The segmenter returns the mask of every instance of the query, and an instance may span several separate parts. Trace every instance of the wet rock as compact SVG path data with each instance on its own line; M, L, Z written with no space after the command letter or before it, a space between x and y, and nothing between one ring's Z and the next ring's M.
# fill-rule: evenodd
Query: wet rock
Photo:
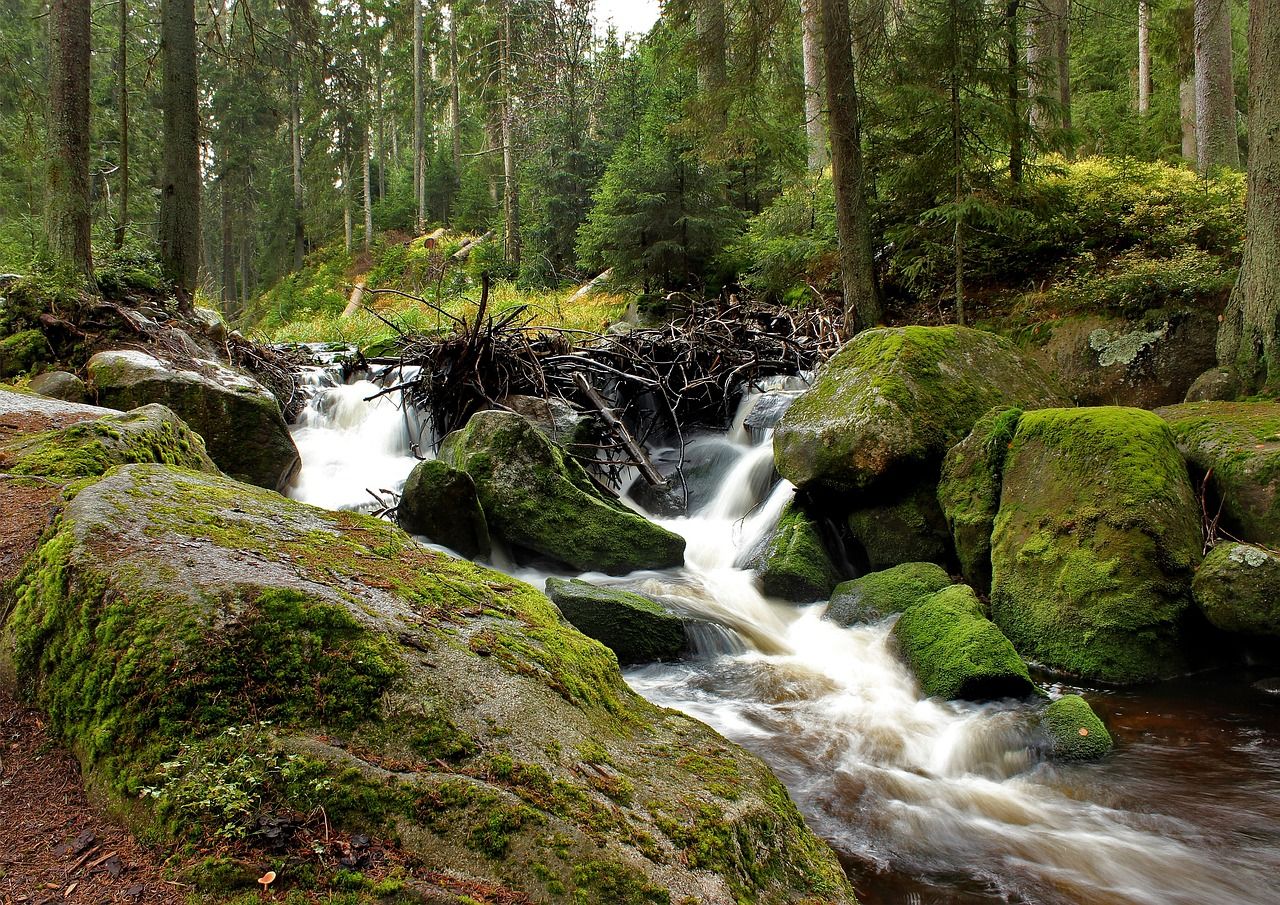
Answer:
M951 699L986 700L1027 696L1037 692L1025 665L1001 630L983 615L979 601L970 587L953 585L915 603L905 610L892 629L891 638L927 696Z
M839 579L839 574L824 546L818 525L793 501L784 508L778 523L752 567L758 571L763 593L767 596L798 603L807 603L828 598Z
M545 591L567 620L582 633L599 641L612 650L622 665L638 664L679 658L688 645L681 617L654 600L628 591L599 587L584 581L548 578Z
M34 329L28 329L0 338L0 379L13 377L29 371L52 354L49 344L42 331Z
M673 449L660 452L654 456L654 465L670 484L667 489L656 488L639 479L631 487L628 495L647 511L665 517L677 517L687 514L695 514L704 509L721 490L727 472L742 455L742 448L721 437L704 437L691 441L686 448L682 465L679 458L679 450ZM765 463L758 474L743 477L752 484L751 489L763 493L773 475L772 463Z
M859 334L823 367L812 389L800 397L784 415L773 438L778 471L798 486L848 494L891 483L903 472L935 474L947 450L969 433L976 421L994 406L1003 404L1030 407L1060 404L1064 399L1038 365L1006 339L978 330L959 327L908 327L867 330Z
M299 466L299 457L275 397L257 381L218 362L200 361L201 371L174 368L145 353L130 350L97 353L88 363L87 372L100 403L125 410L153 402L168 406L204 438L209 455L226 474L269 489L282 489L289 483Z
M1220 401L1230 401L1238 398L1242 392L1242 387L1236 374L1230 368L1215 367L1201 373L1190 386L1184 398L1183 402Z
M776 389L762 393L755 398L743 419L743 425L755 439L764 436L765 432L776 427L792 404L803 394L804 390L790 390Z
M220 311L207 307L195 306L188 318L193 327L215 343L225 343L228 335L227 326Z
M847 523L850 533L865 554L868 568L878 571L909 562L929 562L946 563L952 559L950 534L945 517L939 504L935 484L928 481L909 486L908 490L878 503L860 506L848 514Z
M950 577L943 568L931 562L911 562L881 571L873 572L854 580L842 583L834 589L824 617L844 626L877 622L890 615L900 613L921 600L942 590L952 583Z
M1041 717L1041 728L1049 736L1052 756L1060 761L1078 761L1099 759L1109 753L1113 747L1113 740L1105 725L1086 700L1078 695L1066 695L1054 701L1047 706Z
M1185 669L1183 627L1191 608L1190 581L1202 553L1200 509L1169 427L1152 413L1131 408L1105 407L1026 412L1019 421L1004 464L999 510L992 535L992 617L1022 654L1049 667L1098 681L1121 684L1173 676Z
M598 431L594 420L580 412L567 402L556 397L543 398L520 395L509 395L500 401L498 408L511 411L524 417L554 442L566 447L591 442Z
M469 559L488 556L491 548L487 523L471 476L438 460L425 460L415 466L405 483L397 509L397 523L409 533L423 536Z
M0 443L18 436L61 428L82 421L118 414L118 410L58 400L30 393L21 393L0 389Z
M1196 402L1162 408L1156 411L1173 429L1178 446L1197 478L1210 472L1211 508L1221 503L1221 525L1243 541L1280 547L1280 402Z
M1211 623L1224 631L1253 636L1280 637L1280 555L1253 545L1223 540L1206 556L1196 573L1192 586L1196 603Z
M509 412L485 411L475 414L464 429L448 436L442 445L439 458L472 476L491 532L518 547L547 556L579 570L623 574L638 570L670 568L683 564L684 539L652 523L614 499L609 499L596 487L581 466L522 417Z
M33 377L30 383L30 390L40 395L69 402L84 403L88 397L87 385L77 376L65 371L50 371Z

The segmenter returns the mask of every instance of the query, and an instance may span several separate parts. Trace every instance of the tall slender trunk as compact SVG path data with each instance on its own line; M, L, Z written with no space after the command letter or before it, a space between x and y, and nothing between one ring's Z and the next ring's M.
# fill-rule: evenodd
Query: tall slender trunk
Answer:
M424 186L425 179L423 55L424 55L421 0L410 0L413 4L413 112L414 134L413 138L414 176L414 194L416 210L416 229L419 234L425 231Z
M343 136L344 147L342 165L343 220L344 224L344 237L345 249L348 254L352 253L354 245L352 199L351 174L352 176L350 153L346 148L348 141L348 136Z
M459 60L457 34L457 14L455 5L451 2L449 6L449 20L450 88L449 111L454 183L455 188L460 185L462 177L462 145Z
M289 119L292 160L292 213L294 230L293 241L293 269L297 271L303 268L305 253L304 190L298 76L290 60Z
M220 202L221 252L221 297L224 304L224 313L230 313L235 297L235 288L236 276L232 208L229 175L225 170L218 178Z
M129 30L128 0L119 0L119 38L117 59L120 150L119 155L119 210L113 243L117 249L122 248L128 230L130 207L130 188L129 159L130 141L128 75L127 67L128 61L127 47Z
M93 270L90 237L90 209L89 152L90 0L53 0L50 16L50 98L49 133L51 152L46 175L46 232L50 252L56 261L67 264L92 284Z
M708 102L713 126L722 131L727 125L727 92L726 21L725 0L697 0L695 11L695 24L697 36L697 82L700 96Z
M954 305L956 323L963 326L966 321L964 271L964 219L962 214L965 186L963 163L963 127L960 97L961 77L960 16L957 0L951 0L951 29L952 55L950 79L950 101L952 117L951 127L953 180L953 201L955 208L953 231Z
M1028 91L1030 98L1030 118L1032 127L1041 132L1047 132L1056 128L1071 128L1071 101L1069 67L1069 22L1070 0L1035 0L1027 18L1028 39L1027 44L1028 78Z
M376 141L375 152L378 175L378 196L381 200L386 197L386 150L383 59L383 41L381 33L378 38L375 71L375 103Z
M1138 9L1138 113L1144 117L1149 114L1152 89L1152 59L1150 41L1150 0L1139 0Z
M1245 231L1246 237L1240 276L1225 313L1218 340L1219 362L1236 370L1249 390L1264 389L1273 394L1280 386L1280 252L1280 2L1276 0L1251 0L1249 26L1248 126L1251 142L1249 158Z
M821 9L821 0L801 0L802 12L802 44L805 104L805 121L808 150L808 168L811 173L822 173L828 162L827 140L823 111Z
M1197 147L1197 168L1202 174L1221 166L1238 168L1240 164L1236 124L1236 111L1232 59L1231 7L1229 0L1195 0L1194 21L1195 90Z
M520 264L521 252L519 189L515 150L512 56L512 41L513 37L510 0L504 0L503 6L502 41L502 57L501 61L503 102L502 117L505 241L505 259L507 264L516 267Z
M370 130L368 125L361 126L362 138L363 210L364 216L364 233L363 244L366 251L371 250L373 230L372 203L371 154Z
M874 272L869 217L865 196L864 173L860 141L859 107L853 55L849 6L846 0L821 0L822 23L828 123L831 146L832 174L836 205L838 252L844 297L844 329L848 336L879 322L881 313Z
M1005 37L1008 122L1009 134L1009 168L1010 180L1016 184L1022 182L1024 165L1024 118L1022 106L1021 75L1021 58L1019 40L1018 12L1021 0L1008 0L1005 10Z
M161 0L161 52L163 60L163 173L159 205L160 254L164 271L182 295L188 295L197 285L200 257L200 186L199 123L197 91L197 53L193 0Z
M1194 74L1190 73L1180 81L1179 90L1180 121L1181 129L1181 152L1183 157L1194 165L1197 161L1196 108L1196 95Z

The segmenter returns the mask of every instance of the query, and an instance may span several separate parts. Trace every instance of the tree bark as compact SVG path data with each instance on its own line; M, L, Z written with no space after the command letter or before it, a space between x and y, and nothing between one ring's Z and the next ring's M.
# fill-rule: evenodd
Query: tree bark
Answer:
M838 253L844 299L844 329L848 336L879 323L881 312L874 272L869 217L865 195L863 162L860 144L859 107L852 47L850 14L847 0L821 0L824 66L826 82L828 128L831 146L833 188L836 202Z
M425 221L424 196L425 168L423 59L424 51L421 0L410 0L413 4L413 112L414 134L413 138L414 178L413 186L416 210L416 230L419 235L425 230Z
M372 202L371 154L370 129L367 124L361 127L362 139L363 210L364 218L364 231L363 244L366 251L371 251L373 229Z
M450 129L452 146L452 153L455 187L460 185L462 177L462 146L459 61L457 32L457 13L455 4L451 2L449 8L450 97L449 102Z
M805 119L808 150L808 170L817 175L823 172L828 162L827 140L823 112L821 0L801 0L802 12L802 41L805 105Z
M1045 132L1058 128L1070 129L1071 125L1071 102L1069 60L1069 22L1070 0L1034 0L1027 21L1028 34L1027 53L1031 124L1036 131Z
M1196 102L1194 74L1189 74L1180 81L1179 92L1181 136L1181 152L1183 157L1193 165L1197 163L1196 111Z
M1249 31L1248 122L1250 141L1245 229L1246 239L1239 278L1228 305L1218 337L1219 363L1235 370L1247 389L1275 392L1280 386L1280 0L1250 0Z
M1152 60L1150 42L1150 7L1149 0L1139 0L1138 14L1138 113L1143 117L1149 114L1152 89L1152 78L1151 74Z
M301 270L304 264L305 250L304 196L303 167L300 128L300 110L298 77L291 58L289 96L290 101L289 116L290 134L292 157L292 210L294 230L293 243L293 270Z
M68 265L92 284L93 272L90 238L89 137L90 24L91 6L88 0L53 0L50 15L50 113L49 122L50 156L46 176L46 232L49 250L55 261Z
M504 0L502 31L502 128L504 191L503 195L505 230L505 259L507 264L518 267L521 259L521 244L518 176L516 166L512 72L512 25L510 0Z
M194 0L161 0L161 52L163 60L163 172L159 208L160 257L164 271L182 295L189 295L198 282L201 241L199 123L197 91L197 67Z
M708 102L713 124L718 130L723 131L727 124L727 43L725 0L697 0L695 11L695 26L697 38L697 83L700 96Z
M117 249L122 248L126 237L129 222L130 202L129 152L130 148L129 99L127 69L128 20L128 0L119 0L119 37L117 61L120 148L119 159L119 212L115 231L114 244Z
M1236 124L1236 111L1232 61L1231 9L1229 0L1195 0L1194 23L1195 85L1197 152L1197 168L1202 174L1221 166L1238 168L1240 164Z
M1008 0L1005 9L1006 93L1009 122L1009 173L1011 182L1017 184L1022 181L1024 165L1024 121L1021 84L1021 59L1019 36L1018 14L1021 0Z
M221 295L224 305L224 312L230 313L235 297L236 272L235 265L234 240L230 182L228 172L223 171L218 180L219 188L221 240Z

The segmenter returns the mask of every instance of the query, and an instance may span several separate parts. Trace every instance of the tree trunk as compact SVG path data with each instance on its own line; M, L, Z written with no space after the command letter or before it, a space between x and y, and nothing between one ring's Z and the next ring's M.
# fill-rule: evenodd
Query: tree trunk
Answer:
M1280 2L1276 0L1251 0L1249 26L1248 129L1251 142L1249 157L1244 251L1239 279L1225 313L1218 340L1219 363L1235 369L1248 390L1264 390L1273 395L1280 386L1280 172Z
M119 211L113 243L117 249L122 248L126 237L129 220L130 198L129 153L129 99L127 74L128 0L119 0L119 38L117 58L120 149L119 156Z
M1138 112L1142 117L1149 114L1152 89L1152 60L1150 42L1150 0L1139 0L1138 11Z
M55 261L70 266L92 284L93 278L90 227L89 139L90 135L89 95L90 65L90 0L53 0L50 16L50 119L49 123L50 157L47 168L46 203L46 228L49 250Z
M372 203L371 154L370 130L368 125L361 126L362 138L363 210L364 216L364 233L363 244L366 251L371 251L373 230Z
M291 81L289 91L290 101L289 118L291 147L292 153L292 210L294 230L293 243L293 270L301 270L304 264L305 248L304 197L303 168L300 128L300 111L298 78L291 65L290 70Z
M827 141L823 110L821 8L821 0L801 0L802 10L802 36L806 133L808 149L808 170L817 175L823 172L828 162Z
M1030 98L1030 119L1033 128L1043 133L1058 128L1071 128L1071 102L1069 68L1069 36L1068 29L1070 0L1033 0L1027 20L1028 35L1027 48L1028 76L1028 91Z
M219 177L221 244L221 297L224 304L224 312L229 314L235 299L235 288L236 278L232 210L229 176L225 171Z
M725 0L697 0L695 11L695 23L697 39L697 83L700 96L708 102L714 127L722 132L727 124L727 99L726 85L727 77Z
M460 185L462 177L462 146L459 61L457 34L457 14L455 5L450 2L449 9L450 99L449 104L450 127L455 188Z
M1022 106L1021 76L1018 15L1021 0L1009 0L1005 9L1005 33L1007 100L1009 123L1009 173L1011 182L1017 184L1022 181L1024 164L1024 118Z
M964 221L962 212L965 190L963 162L963 125L960 93L961 77L960 17L957 0L951 0L951 15L952 61L950 83L951 126L953 179L953 202L955 206L953 230L954 306L956 323L963 326L966 322L964 272Z
M1191 164L1197 164L1196 108L1195 79L1193 73L1180 80L1179 93L1182 156Z
M505 259L508 265L518 267L521 259L521 250L519 190L514 141L514 113L512 75L512 29L510 0L505 0L503 7L502 68L503 107L502 114L503 167L504 183Z
M853 56L849 6L845 0L821 0L823 43L827 101L828 129L830 135L833 185L836 205L838 250L844 297L845 333L850 336L879 322L881 314L874 273L869 216L865 197L863 164L860 143L859 108Z
M1195 88L1197 151L1197 168L1202 174L1221 166L1238 168L1240 164L1236 124L1236 111L1232 61L1231 7L1229 0L1195 0L1194 21Z
M184 296L196 287L199 272L201 211L200 199L199 119L197 103L197 67L194 0L161 0L161 52L163 60L163 174L159 205L160 257L165 274Z
M416 230L419 235L425 230L424 188L425 170L423 58L424 52L421 0L410 0L413 4L413 112L414 134L413 138L414 180L413 186L416 210Z

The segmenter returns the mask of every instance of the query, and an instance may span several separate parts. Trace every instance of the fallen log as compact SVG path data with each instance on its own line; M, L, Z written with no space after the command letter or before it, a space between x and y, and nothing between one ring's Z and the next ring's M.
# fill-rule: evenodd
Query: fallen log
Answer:
M613 268L609 268L584 284L568 299L567 303L571 304L594 291L597 287L612 277L613 273Z
M342 313L341 318L346 319L353 315L361 306L362 299L365 291L366 282L365 278L360 278L352 289L348 304Z
M464 242L452 255L452 260L459 261L465 260L476 247L494 237L494 231L489 230L482 235Z
M658 473L648 456L642 448L635 440L626 426L616 415L609 406L606 400L598 393L581 372L574 372L573 380L578 389L588 398L631 457L641 474L650 485L659 489L667 489L670 483Z

